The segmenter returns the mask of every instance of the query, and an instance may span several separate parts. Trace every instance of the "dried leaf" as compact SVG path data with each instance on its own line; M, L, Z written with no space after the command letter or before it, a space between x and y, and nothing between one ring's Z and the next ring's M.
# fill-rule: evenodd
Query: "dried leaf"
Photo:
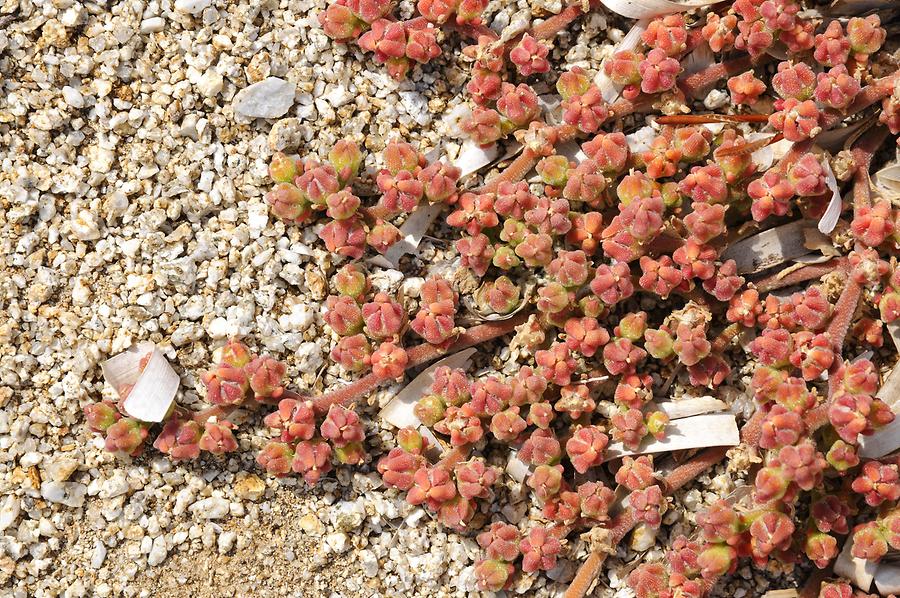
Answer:
M812 220L799 220L770 229L739 241L728 247L722 254L722 260L734 259L736 263L738 272L742 274L755 273L810 253L808 244L831 242L830 240L817 230Z
M388 249L385 254L372 257L368 261L373 264L387 268L397 269L400 259L405 255L415 251L425 234L445 206L441 203L428 203L420 206L412 212L400 228L401 239Z
M101 364L104 380L119 392L124 388L131 386L123 406L127 414L141 421L150 422L161 422L168 413L180 385L179 377L161 352L151 342L142 342L107 360ZM152 356L141 371L140 362L148 353Z
M667 452L672 451L717 446L737 446L740 442L740 437L736 422L735 415L728 413L720 413L687 417L671 421L665 431L665 437L661 440L657 440L652 437L647 437L637 451L626 450L620 441L612 443L607 450L607 457L612 458L640 454Z
M624 17L634 19L647 19L669 14L689 11L718 2L722 0L690 0L683 2L673 2L669 0L601 0L602 4L610 10Z
M432 364L423 371L392 398L378 414L381 419L398 428L409 427L418 427L422 424L415 415L413 409L418 400L428 392L433 381L433 374L438 367L445 366L453 368L466 368L470 363L470 358L475 352L476 348L469 348L448 356Z
M842 199L837 180L830 164L830 160L826 158L823 162L823 169L825 173L825 181L827 186L832 193L832 196L826 209L819 221L818 226L818 230L824 234L830 234L834 229L838 221L842 211Z
M796 589L779 589L777 590L771 590L763 594L761 598L796 598L800 595Z
M461 177L465 177L492 163L498 157L498 150L496 144L492 145L487 148L483 148L470 139L468 139L462 143L458 156L452 162L453 166L461 169Z
M672 420L726 410L727 406L724 402L711 396L703 396L701 397L690 397L674 400L664 401L656 403L656 407L667 415Z
M505 470L508 475L516 481L520 483L524 482L530 474L533 467L518 458L518 450L511 450L509 456Z

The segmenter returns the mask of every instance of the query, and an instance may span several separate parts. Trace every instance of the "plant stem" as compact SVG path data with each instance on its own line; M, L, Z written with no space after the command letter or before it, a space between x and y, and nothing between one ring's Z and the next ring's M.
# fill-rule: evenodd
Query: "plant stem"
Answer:
M751 58L747 56L715 64L714 64L698 72L688 76L678 82L678 86L686 96L692 96L702 91L719 80L745 71L752 66Z
M691 459L673 470L663 479L662 484L663 491L667 494L671 494L688 483L724 458L727 452L728 447L711 447ZM565 593L563 598L583 598L599 574L606 557L607 553L601 550L594 550L582 565ZM628 508L613 519L609 532L608 546L614 549L634 527L638 521L632 508Z
M407 351L408 358L407 369L419 366L445 355L473 346L483 343L511 332L516 326L524 322L530 314L522 313L508 320L497 322L490 322L473 327L460 335L455 343L446 348L441 348L425 343L415 346ZM356 381L315 398L306 397L313 401L315 411L320 414L326 413L332 404L348 405L379 386L386 381L370 373Z
M759 293L764 293L783 288L811 280L820 278L837 270L841 270L846 268L846 258L841 257L837 257L821 264L810 264L795 270L784 276L779 277L777 273L764 277L754 284Z

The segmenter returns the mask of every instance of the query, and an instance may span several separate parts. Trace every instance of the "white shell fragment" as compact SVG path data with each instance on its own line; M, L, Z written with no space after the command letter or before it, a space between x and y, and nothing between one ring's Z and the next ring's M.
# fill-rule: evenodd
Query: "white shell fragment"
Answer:
M734 259L739 274L755 273L810 253L810 247L831 241L816 228L815 222L809 220L800 220L770 229L739 241L728 247L722 254L721 260Z
M122 406L127 414L141 421L150 422L161 422L168 413L180 385L180 378L163 355L152 342L142 342L107 360L101 364L104 379L119 393L124 388L132 386ZM140 369L140 362L148 353L152 355L143 370Z
M859 456L868 459L877 459L900 449L900 362L897 363L887 377L876 396L887 404L897 416L891 423L877 430L873 434L866 436L862 434L859 438Z
M416 429L429 440L433 447L440 447L441 445L430 429L423 425L414 413L413 408L420 398L427 393L433 381L434 372L438 367L445 366L452 368L467 368L470 363L470 358L475 352L476 348L469 348L448 356L432 364L417 376L405 387L392 398L379 413L379 418L397 428L411 427Z
M602 4L612 11L625 17L635 19L645 19L675 13L688 11L719 2L721 0L690 0L683 2L673 2L669 0L601 0Z
M853 542L852 533L845 542L841 552L835 561L834 566L834 573L839 576L847 579L860 589L867 592L871 585L876 569L879 566L874 562L853 557L851 553Z
M710 396L703 396L701 397L691 397L677 400L663 401L656 404L656 407L663 412L672 420L726 410L727 406L723 401Z
M655 453L716 446L737 446L740 442L740 436L734 415L727 413L715 413L682 418L671 421L665 431L665 436L661 441L648 436L638 450L634 451L626 450L621 442L611 443L607 450L607 457L612 458L640 454Z

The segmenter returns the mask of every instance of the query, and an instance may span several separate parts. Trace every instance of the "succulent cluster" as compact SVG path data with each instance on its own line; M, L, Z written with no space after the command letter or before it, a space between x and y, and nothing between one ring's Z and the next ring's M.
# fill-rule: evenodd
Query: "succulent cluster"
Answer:
M347 43L356 42L363 51L373 53L377 63L385 64L389 74L396 79L403 79L415 64L426 64L442 53L438 43L445 33L439 27L446 25L460 28L465 32L477 31L481 21L480 16L487 3L485 0L420 0L417 4L419 16L403 21L394 20L391 14L395 3L389 0L337 0L319 15L319 21L325 33L334 40Z
M173 403L161 425L152 447L176 460L197 459L202 451L217 455L237 450L238 444L233 434L236 425L224 418L234 409L249 402L272 403L287 392L282 384L286 369L283 364L267 355L256 356L240 341L232 339L214 352L215 366L202 374L201 379L206 388L206 399L212 407L196 413ZM131 387L117 388L118 402L102 401L84 406L85 420L92 431L106 433L105 448L112 453L134 456L141 455L154 423L141 421L129 415L123 406ZM140 360L139 369L143 370L152 353L149 353Z
M265 195L273 213L287 223L304 224L314 221L323 211L328 220L318 233L330 252L353 259L361 258L368 246L383 254L400 239L400 230L390 221L414 211L422 201L451 204L457 202L457 181L460 175L459 169L439 161L428 164L424 156L407 143L392 142L384 149L383 158L384 167L375 178L380 195L376 204L364 207L360 198L353 193L352 187L364 158L357 145L350 141L340 140L330 150L325 162L312 158L303 160L276 153L269 166L270 177L278 184Z
M419 0L416 17L397 22L387 0L338 0L319 16L323 30L336 41L354 41L398 78L440 54L438 42L451 28L476 42L463 50L473 69L466 89L473 107L459 128L481 147L503 142L514 133L522 153L480 186L460 179L461 171L395 139L361 172L365 157L352 141L339 141L324 159L275 155L270 163L272 213L291 225L317 226L319 237L338 263L324 317L336 340L331 359L358 380L317 398L302 397L284 388L285 366L232 340L220 351L217 367L202 376L212 408L195 415L174 407L154 445L176 459L236 449L227 413L250 400L278 405L264 421L276 434L257 459L272 475L298 474L313 485L336 464L363 465L367 461L365 425L353 406L371 389L453 350L516 332L504 373L439 367L412 412L420 426L398 430L394 447L376 463L384 481L450 528L473 531L485 553L474 569L482 590L509 589L517 577L553 569L569 549L571 534L593 526L607 532L569 591L584 596L605 553L635 527L651 531L661 526L671 493L726 456L726 449L709 448L663 475L641 449L666 436L669 420L657 403L674 383L688 395L745 385L740 373L753 369L745 391L756 399L756 414L742 425L742 442L759 463L747 499L716 502L697 516L698 534L673 538L663 561L643 563L627 579L639 597L702 597L745 556L760 566L807 559L824 569L852 536L854 557L876 561L900 546L900 463L896 458L864 459L859 440L893 421L894 413L879 397L879 360L852 357L845 345L882 346L884 324L900 319L900 210L870 189L868 169L883 138L900 130L900 75L882 50L887 35L877 16L825 20L800 0L737 0L727 7L651 18L635 46L618 49L601 64L599 76L577 67L557 74L548 58L553 36L595 5L578 3L506 40L480 22L487 3L476 0ZM443 204L460 270L453 276L428 272L415 300L373 291L361 261L370 249L385 254L399 239L403 219L423 202ZM819 227L834 240L836 257L825 264L802 264L763 273L728 251L738 239L796 216L814 220L844 210L840 186L852 180L851 212L836 225ZM91 429L106 432L109 450L138 454L151 427L104 401L85 408ZM519 490L529 490L541 520L506 523L491 504L506 484L504 469L512 463L527 470ZM834 157L816 145L818 136L853 119L871 121L872 132L840 137L847 149ZM733 104L718 114L691 114L694 103L719 82ZM541 77L554 79L560 102L540 102L534 86ZM685 72L690 55L704 44L718 62ZM631 113L663 112L652 126L628 132ZM822 597L849 597L849 585L830 581L821 587ZM784 138L791 148L768 161L757 153ZM462 316L492 320L465 330ZM576 156L562 150L572 140L581 148Z

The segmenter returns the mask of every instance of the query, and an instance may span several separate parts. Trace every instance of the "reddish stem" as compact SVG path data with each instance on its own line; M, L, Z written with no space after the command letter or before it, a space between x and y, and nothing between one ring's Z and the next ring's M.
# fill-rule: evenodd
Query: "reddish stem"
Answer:
M749 56L714 64L698 72L688 76L678 81L678 86L686 96L691 96L703 90L723 78L738 74L745 71L752 66L752 62Z
M676 468L665 477L662 484L663 489L667 494L671 494L723 459L727 453L728 447L713 447L705 450L693 458ZM565 593L563 598L584 598L594 581L598 577L607 553L601 550L594 550L582 565ZM609 529L609 537L608 546L614 549L634 527L638 521L632 508L628 508L612 520L612 525Z
M839 256L821 264L810 264L797 269L784 276L779 277L777 273L764 277L755 283L755 287L760 293L764 293L783 288L811 280L820 278L837 270L846 268L847 259Z
M408 358L407 369L419 366L445 355L473 346L483 343L508 333L527 319L528 314L522 313L508 320L497 322L490 322L473 327L460 335L455 343L446 348L441 348L425 343L415 346L407 351ZM369 373L356 381L315 398L306 397L313 401L315 411L320 414L326 413L332 404L348 405L379 386L386 381L373 373Z

